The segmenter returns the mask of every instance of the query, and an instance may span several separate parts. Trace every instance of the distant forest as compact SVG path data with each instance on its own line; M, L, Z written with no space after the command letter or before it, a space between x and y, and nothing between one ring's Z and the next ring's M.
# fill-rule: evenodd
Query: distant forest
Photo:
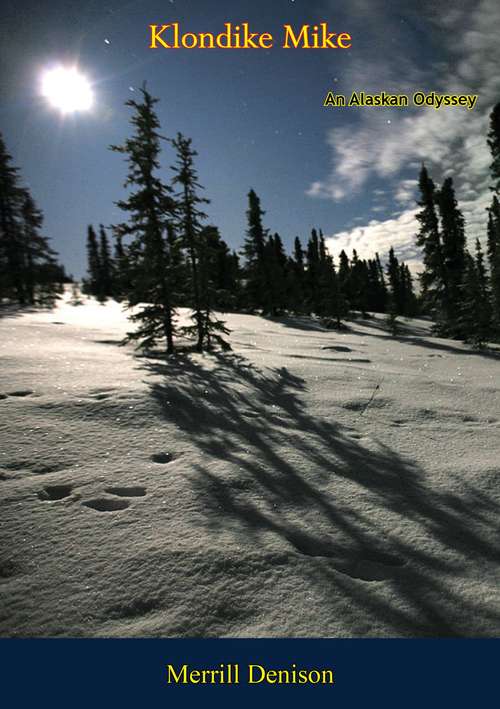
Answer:
M342 329L346 318L385 312L391 333L398 334L399 317L430 316L436 335L464 340L479 348L500 336L500 102L492 109L487 139L491 154L492 203L488 211L486 242L488 251L484 255L478 238L472 253L467 248L465 221L456 198L451 176L437 189L424 164L420 170L416 244L422 249L423 267L417 294L409 267L397 258L392 247L383 264L378 254L371 259L361 259L356 252L339 254L337 263L328 251L322 231L314 229L305 244L296 236L292 254L286 254L280 235L267 230L260 198L253 189L248 193L247 230L241 254L231 250L203 211L207 202L195 168L196 153L190 140L179 133L174 139L163 138L155 107L157 100L143 86L141 101L130 100L126 104L131 110L131 137L110 149L123 155L127 164L126 195L117 205L125 213L123 222L104 228L87 227L88 274L82 290L103 302L108 298L118 299L133 309L130 319L136 327L127 337L146 349L164 341L168 353L173 353L178 338L190 338L199 352L217 346L228 348L228 331L219 313L231 311L277 316L288 313L315 316L327 327ZM19 185L18 173L0 138L0 301L24 304L51 304L67 277L41 231L43 218L27 189ZM160 161L163 142L169 143L175 156L170 182L163 181ZM190 307L192 322L183 328L177 325L177 308Z

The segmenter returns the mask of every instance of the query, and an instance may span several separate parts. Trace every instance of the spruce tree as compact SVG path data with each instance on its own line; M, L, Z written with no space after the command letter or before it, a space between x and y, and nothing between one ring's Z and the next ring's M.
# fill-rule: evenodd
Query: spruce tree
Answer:
M167 230L174 217L175 204L169 187L158 175L161 146L160 124L154 109L157 99L153 98L145 86L141 89L142 101L130 100L125 104L133 110L131 121L134 134L121 145L110 146L112 150L124 154L128 164L128 173L125 185L130 190L127 198L118 202L118 207L128 214L128 221L114 227L115 233L131 239L127 249L129 264L128 271L130 285L126 293L129 307L137 307L130 320L138 325L136 330L128 334L128 339L137 341L140 347L148 348L153 346L161 339L165 338L167 353L174 353L175 305L170 285L172 275L166 245Z
M390 291L390 314L395 313L396 315L403 314L403 292L401 278L401 271L399 261L395 255L393 247L390 247L389 256L387 267L387 273Z
M16 300L20 305L31 304L52 305L60 289L58 282L65 277L64 270L55 260L56 253L50 247L48 238L42 234L43 216L28 189L20 185L19 169L12 165L12 159L0 135L0 299Z
M24 268L25 264L24 241L20 221L20 212L23 201L24 193L19 184L19 169L12 165L12 157L7 151L5 144L0 134L0 263L2 270L0 281L1 296L11 299L15 299L22 305L26 303L27 299Z
M293 256L289 261L288 270L287 268L288 278L287 277L288 284L287 291L289 299L290 308L297 313L301 313L306 312L304 286L304 276L305 272L304 265L304 252L299 237L295 237Z
M492 190L499 195L500 191L500 102L495 105L490 114L490 121L487 141L491 152L492 158L491 166L490 168L492 180Z
M375 255L375 261L378 274L378 286L380 302L380 312L386 312L387 304L387 287L385 282L384 271L380 259L378 252Z
M95 296L98 296L100 291L101 269L100 256L97 237L94 229L92 225L89 225L87 229L87 267L88 279L86 283L88 294Z
M320 314L321 308L321 296L319 286L320 264L320 245L317 231L313 228L307 245L306 254L306 295L308 303L308 311L316 314Z
M239 281L239 263L237 254L231 252L228 246L221 237L217 227L210 225L203 228L200 238L206 240L211 259L210 268L210 280L212 291L212 303L215 308L222 311L233 310L237 307L240 286Z
M263 312L266 314L277 315L281 313L286 307L286 272L287 258L285 254L280 236L276 233L267 239L264 249L264 285L262 297Z
M500 204L496 195L495 195L489 210L487 230L487 251L490 270L493 326L498 336L500 332Z
M333 257L327 253L324 266L322 269L321 278L322 312L325 319L323 322L330 327L341 329L342 325L341 320L347 315L345 301L340 286L340 281L334 263Z
M216 316L214 310L217 306L217 299L221 297L221 292L218 288L219 282L217 281L220 251L218 242L214 237L215 232L219 233L215 226L203 227L200 233L197 245L199 257L200 292L203 318L202 323L202 348L211 350L214 341L224 350L231 350L230 344L222 336L231 334L224 322Z
M43 222L43 214L36 204L30 193L26 189L21 209L21 220L24 250L24 275L26 298L28 303L52 306L60 289L55 281L57 277L55 270L57 264L54 252L50 246L48 238L41 234Z
M113 297L119 301L121 301L130 288L129 267L127 254L123 244L123 236L118 232L115 233L114 250L114 256L113 260L114 264L113 279Z
M248 226L242 253L245 259L245 267L244 272L246 284L245 291L247 307L251 310L261 309L264 305L265 293L265 265L264 254L266 239L266 232L263 226L262 218L265 213L261 208L259 198L252 188L248 194L248 201L247 220Z
M460 321L464 339L478 349L483 348L488 340L490 329L490 315L487 279L481 248L478 239L476 245L476 260L466 251L465 260L465 271L462 291Z
M438 218L436 210L436 201L435 186L423 164L419 177L419 186L421 197L417 204L422 208L415 217L421 225L415 241L423 250L423 258L424 270L421 275L422 301L426 310L432 314L437 319L439 328L443 329L443 310L447 313L447 295L442 247Z
M477 325L479 336L479 342L486 343L491 334L491 304L489 288L489 281L484 262L484 257L479 239L476 239L476 269L478 281L478 289L479 301L478 306L479 316Z
M98 295L99 300L103 301L112 296L113 294L113 264L110 252L108 240L103 225L100 225L99 256L99 268Z
M403 263L401 265L401 279L403 290L403 313L408 317L412 317L416 315L417 311L417 299L414 291L412 275L407 264Z
M193 325L183 328L183 332L188 335L196 334L196 349L201 352L204 348L210 349L214 340L226 350L229 346L222 336L230 333L224 323L215 316L212 275L214 254L202 225L207 216L200 207L210 201L202 197L198 194L202 187L198 181L198 177L194 162L197 153L192 147L191 140L178 133L177 138L172 141L178 159L173 167L174 173L173 183L176 188L178 227L189 255L190 270L193 299L192 315Z
M452 178L448 177L444 182L442 188L436 196L441 222L442 261L443 265L444 281L446 285L446 296L444 304L443 323L446 334L456 336L460 334L458 322L459 302L464 274L465 262L465 247L466 243L465 230L465 222L455 197Z
M366 317L368 309L367 293L368 289L368 269L366 261L360 260L356 251L354 248L350 266L349 281L349 289L351 301L351 308L361 311L362 316Z
M345 251L343 249L339 255L339 266L338 271L339 287L346 300L346 306L349 310L351 306L350 277L350 265L348 257Z

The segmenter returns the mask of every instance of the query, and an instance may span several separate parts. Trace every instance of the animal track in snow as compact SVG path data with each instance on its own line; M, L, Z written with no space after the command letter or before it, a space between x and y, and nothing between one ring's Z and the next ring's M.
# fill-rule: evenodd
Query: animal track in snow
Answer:
M158 453L152 454L150 458L152 462L160 464L166 464L172 462L178 458L181 454L176 454L169 452L160 452Z
M329 543L304 534L294 532L287 537L289 542L302 554L316 558L321 557L332 560L336 570L353 578L368 581L381 581L392 577L396 569L406 566L406 560L396 555L383 551L373 549L353 550L347 553L336 549Z
M324 346L320 348L323 350L332 350L340 352L350 352L353 350L352 349L346 346Z
M97 498L83 502L83 505L99 512L111 512L123 510L129 507L130 503L126 500L113 498Z
M146 488L142 486L131 486L127 487L109 487L105 489L106 492L113 495L121 497L140 497L146 495Z
M45 501L50 502L60 500L65 498L71 495L72 489L71 485L63 485L49 485L44 487L43 490L38 493L38 496L41 501Z

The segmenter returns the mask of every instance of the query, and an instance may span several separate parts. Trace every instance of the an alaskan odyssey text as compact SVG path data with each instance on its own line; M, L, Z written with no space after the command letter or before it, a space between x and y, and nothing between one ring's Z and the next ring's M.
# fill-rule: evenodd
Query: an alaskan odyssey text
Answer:
M149 24L150 40L149 48L154 49L218 49L271 49L274 45L275 40L272 34L268 32L251 32L248 21L238 24L224 23L224 30L217 34L210 32L195 33L191 32L183 32L178 22L166 24ZM295 28L289 24L283 25L283 35L280 46L285 49L349 49L352 45L352 36L347 32L332 32L325 21L314 25L305 25Z
M408 107L411 100L413 105L433 108L438 110L444 107L464 107L468 110L473 110L476 105L478 98L478 94L440 94L434 91L427 93L420 91L415 92L411 97L405 94L392 94L382 91L377 94L371 94L360 91L353 91L349 97L343 94L336 94L332 91L328 91L322 105L330 108L347 107L365 107L382 108L386 107L403 108Z
M298 668L294 662L287 668L267 668L260 664L249 664L240 672L240 665L236 663L221 663L217 668L192 668L187 664L183 664L177 667L171 664L167 664L167 683L184 685L195 684L209 684L232 685L244 682L250 685L265 684L297 684L334 685L334 673L332 668Z

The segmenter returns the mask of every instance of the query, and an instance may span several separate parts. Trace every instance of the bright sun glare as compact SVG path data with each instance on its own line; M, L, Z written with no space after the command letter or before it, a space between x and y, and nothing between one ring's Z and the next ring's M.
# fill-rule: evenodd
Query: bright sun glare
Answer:
M42 79L42 94L48 101L50 105L65 114L90 109L93 103L93 94L91 86L87 78L80 73L77 68L71 67L59 67L45 71Z

